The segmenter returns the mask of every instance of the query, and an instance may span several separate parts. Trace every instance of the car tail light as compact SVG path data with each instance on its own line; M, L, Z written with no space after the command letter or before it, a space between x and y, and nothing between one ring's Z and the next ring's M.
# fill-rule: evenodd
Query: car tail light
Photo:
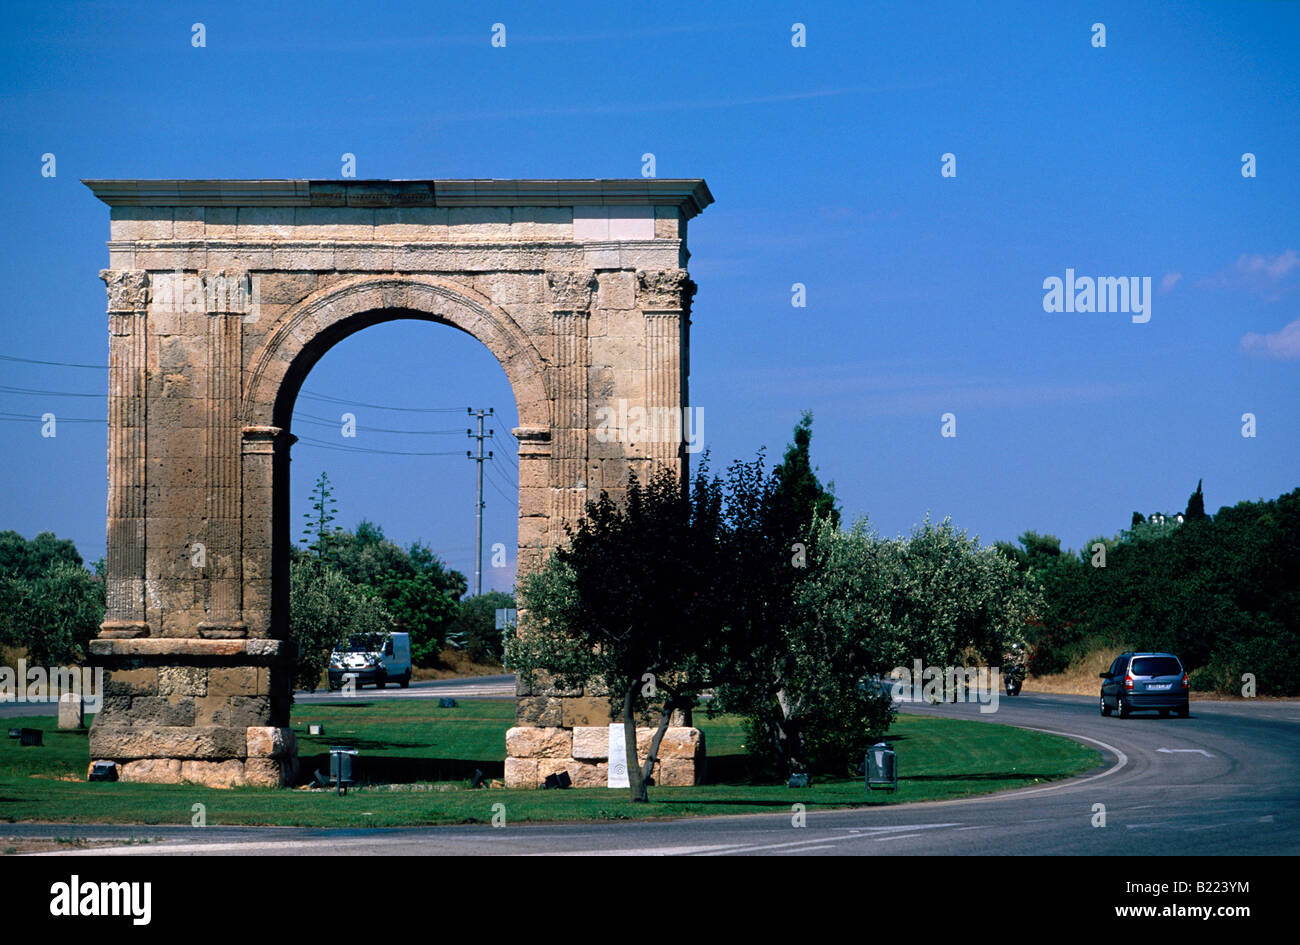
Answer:
M1134 686L1134 678L1130 675L1126 675L1124 682L1125 689L1131 690Z
M1187 689L1189 686L1188 674L1184 673L1181 680L1181 688Z

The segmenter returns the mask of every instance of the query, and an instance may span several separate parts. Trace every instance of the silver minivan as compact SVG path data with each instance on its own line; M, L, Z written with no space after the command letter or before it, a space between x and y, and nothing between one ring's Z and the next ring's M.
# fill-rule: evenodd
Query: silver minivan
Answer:
M1168 716L1171 711L1183 719L1189 715L1189 695L1188 676L1180 660L1172 654L1155 652L1132 652L1119 655L1106 672L1101 673L1100 714L1109 717L1113 712L1126 719L1134 711L1159 711L1161 716Z
M394 632L385 636L373 637L354 636L331 654L328 671L328 683L331 691L341 688L349 676L354 677L356 690L371 683L378 688L385 688L388 682L397 682L403 688L407 688L411 681L412 667L409 632Z

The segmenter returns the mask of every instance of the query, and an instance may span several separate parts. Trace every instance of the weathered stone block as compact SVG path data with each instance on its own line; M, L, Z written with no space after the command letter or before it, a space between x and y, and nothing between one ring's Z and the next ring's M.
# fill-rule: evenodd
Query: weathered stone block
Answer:
M693 786L698 783L700 768L694 760L681 758L664 758L657 763L653 776L657 784L661 786Z
M565 728L524 726L510 728L506 734L506 747L508 756L520 758L567 758L571 756L572 748L572 732Z
M196 724L197 719L194 696L153 697L145 696L132 698L130 706L130 715L131 723L138 726L150 725L167 726L188 726ZM115 720L119 714L115 712L110 718Z
M504 764L504 780L507 788L535 788L539 785L538 774L539 759L526 759L507 757Z
M611 309L626 310L635 308L635 280L633 272L601 272L599 276L599 288L596 305L603 309Z
M212 726L178 727L154 726L133 727L129 726L95 724L89 732L90 756L122 761L152 758L206 759L243 757L246 747L245 730Z
M516 708L516 720L521 726L525 725L549 727L557 727L563 725L561 699L554 697L534 697L519 698Z
M602 697L580 697L562 699L562 725L568 727L606 725L612 720L609 699Z
M120 764L118 774L119 780L125 782L167 784L175 784L182 783L182 761L175 759L143 759Z
M215 667L210 669L208 675L208 693L229 696L248 696L259 695L257 667Z
M244 761L237 759L221 761L186 760L181 763L181 780L185 782L217 788L228 788L242 785L244 781Z
M195 696L203 696L207 694L207 670L201 667L173 666L165 666L158 669L158 694L164 696L174 695Z
M297 749L295 733L290 728L263 726L249 726L246 731L246 754L249 759L260 758L279 758L295 754Z
M106 673L104 688L106 697L117 696L158 695L158 669L152 667L135 669L115 669ZM99 641L92 641L92 651L94 651L93 643Z
M274 788L287 785L293 782L287 776L287 767L279 759L271 758L249 758L244 762L241 783L248 786Z
M270 722L272 714L272 699L268 696L235 696L230 698L230 724L237 727L265 726Z
M578 726L573 729L572 742L572 753L574 758L581 761L592 761L608 759L608 748L609 730L608 726Z

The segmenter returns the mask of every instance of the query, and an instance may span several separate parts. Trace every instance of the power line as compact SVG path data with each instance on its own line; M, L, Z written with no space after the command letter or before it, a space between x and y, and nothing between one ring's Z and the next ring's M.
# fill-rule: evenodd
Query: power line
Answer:
M349 406L363 407L371 409L423 413L461 413L465 408L417 408L390 406L364 403L357 401L323 395L313 394L303 392L297 396L304 398Z
M407 430L388 428L374 427L367 425L358 425L358 429L363 429L367 432L377 432L408 435L459 435L459 428L450 430ZM295 412L294 418L295 422L303 422L332 427L339 427L342 421Z
M454 456L459 455L459 451L402 451L363 447L355 447L333 444L323 441L303 437L298 439L300 443L318 448L349 452L406 456Z
M488 485L492 487L507 505L514 505L517 503L517 499L511 497L501 490L501 489L490 477L487 480Z
M0 392L4 392L29 395L93 398L105 398L108 393L98 394L77 393L13 387L6 385L0 385Z
M85 364L31 359L4 355L0 355L0 360L42 365L101 370L108 370L108 365L96 364Z
M494 476L499 477L497 481L503 486L511 490L518 491L518 483L505 474L504 470L498 467L496 470L489 468L489 480Z

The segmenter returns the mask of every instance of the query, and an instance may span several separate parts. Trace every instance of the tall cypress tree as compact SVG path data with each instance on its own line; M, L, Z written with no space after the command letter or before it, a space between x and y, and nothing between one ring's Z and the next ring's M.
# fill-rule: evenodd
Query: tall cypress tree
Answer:
M1198 479L1198 484L1196 490L1189 498L1185 514L1186 521L1203 520L1207 518L1205 510L1202 488L1202 480Z
M833 482L828 484L829 488L823 487L810 460L813 414L805 410L794 429L793 442L787 446L781 463L775 470L777 481L777 500L787 521L805 525L816 515L823 518L829 517L834 525L839 525L840 513L833 491Z

